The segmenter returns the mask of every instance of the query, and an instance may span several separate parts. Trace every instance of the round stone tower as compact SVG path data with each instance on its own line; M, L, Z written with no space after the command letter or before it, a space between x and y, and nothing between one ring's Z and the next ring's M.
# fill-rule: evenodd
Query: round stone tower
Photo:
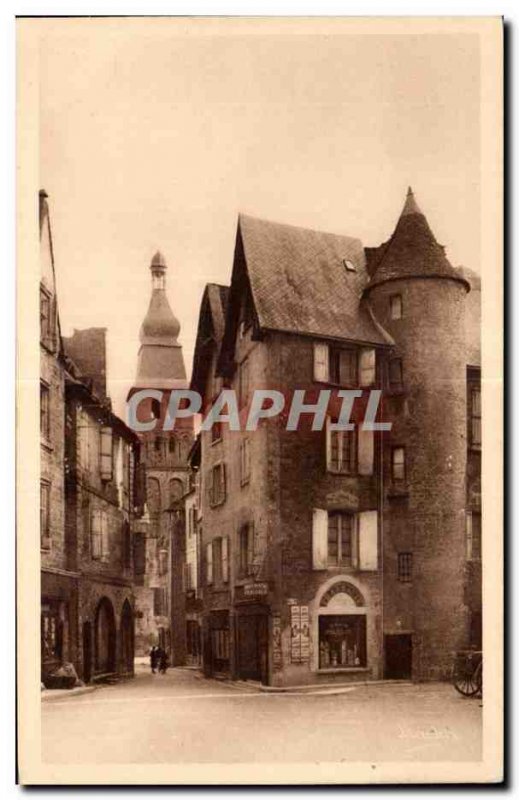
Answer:
M405 601L410 605L408 618L412 620L412 676L417 680L440 679L448 676L453 652L465 644L468 622L464 593L465 571L465 490L467 455L465 304L469 283L447 260L443 247L436 240L410 189L392 238L375 251L375 261L364 295L376 318L395 340L395 349L387 373L399 382L398 390L389 398L393 427L384 447L385 483L384 516L398 518L398 525L407 526L407 541L412 543L412 585ZM402 447L405 467L393 466L393 458L402 461Z

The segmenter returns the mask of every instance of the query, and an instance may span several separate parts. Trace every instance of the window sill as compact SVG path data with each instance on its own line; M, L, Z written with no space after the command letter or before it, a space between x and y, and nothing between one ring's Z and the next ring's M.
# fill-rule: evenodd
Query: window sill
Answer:
M357 472L349 471L327 467L327 472L332 475L343 476L354 478L360 477L360 474Z
M477 452L480 453L482 448L481 449L481 445L475 444L469 444L469 445L468 449L473 452Z
M355 666L350 667L338 667L322 668L318 668L317 672L320 674L350 673L366 673L370 672L370 667Z
M226 499L225 497L224 499L217 502L210 502L210 504L209 504L211 508L216 508L221 506L225 503Z
M219 438L212 440L211 439L210 445L211 447L222 442L223 437L220 436Z

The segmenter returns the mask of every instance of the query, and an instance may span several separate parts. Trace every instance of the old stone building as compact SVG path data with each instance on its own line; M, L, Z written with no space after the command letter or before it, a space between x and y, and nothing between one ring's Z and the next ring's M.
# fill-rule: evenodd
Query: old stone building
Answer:
M63 663L71 663L85 682L133 674L133 574L131 521L139 500L133 492L139 446L137 436L111 412L111 404L106 392L106 329L77 330L70 338L61 337L58 316L53 254L47 195L40 191L40 236L42 273L40 289L41 351L40 413L41 429L41 495L40 536L41 560L41 670L44 683Z
M42 676L51 672L65 661L76 663L78 656L77 583L78 577L74 561L74 544L69 537L65 525L65 492L64 469L65 431L65 384L66 364L60 334L51 228L47 195L42 189L39 194L40 248L41 281L40 286L40 462L41 466L40 497L41 614L41 640Z
M103 679L115 675L132 675L134 655L134 616L133 569L131 522L138 504L134 484L139 445L136 435L111 411L111 405L106 393L106 354L105 329L94 329L75 332L71 338L63 338L65 353L74 355L74 360L69 357L65 385L66 407L65 432L65 481L66 503L65 524L68 537L73 546L74 567L78 574L79 673L85 682Z
M167 298L165 284L167 267L163 257L158 251L151 261L152 292L148 310L140 330L140 345L136 380L128 395L128 400L141 390L146 390L147 396L137 404L137 419L141 422L154 421L153 430L139 433L141 445L141 478L146 490L146 511L134 526L135 593L136 597L136 653L144 656L153 644L159 644L170 653L173 663L184 663L184 617L172 631L172 584L174 568L183 569L183 555L178 553L173 564L172 536L177 524L176 504L189 488L188 456L193 440L193 421L191 417L177 420L173 430L164 430L171 390L187 388L187 381L181 346L178 341L180 326L172 311ZM150 390L157 393L157 397L151 397Z
M378 247L367 248L357 239L240 216L224 325L207 288L201 307L191 386L203 395L205 411L223 386L237 390L242 430L232 432L224 421L201 433L200 478L201 482L203 618L203 664L207 674L222 673L275 685L290 685L407 677L422 680L447 677L455 649L481 642L481 584L479 283L473 274L451 266L410 190L392 237ZM303 412L296 430L286 430L287 413L261 420L256 432L243 429L254 388L278 389L289 404L296 389L305 391L305 403L315 403L322 389L331 393L324 429L312 430L312 414ZM370 390L382 390L381 421L392 424L391 430L375 431L362 427ZM359 390L352 412L353 430L336 430L342 388Z

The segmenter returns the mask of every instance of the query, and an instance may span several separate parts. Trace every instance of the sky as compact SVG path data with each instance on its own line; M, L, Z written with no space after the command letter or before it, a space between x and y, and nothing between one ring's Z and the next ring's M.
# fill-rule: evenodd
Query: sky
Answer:
M201 295L206 282L229 283L238 213L358 237L367 246L377 245L392 233L410 184L439 242L446 246L451 263L480 271L480 100L478 36L470 34L417 35L403 26L399 34L347 34L341 26L333 36L309 29L295 35L258 28L252 35L236 28L214 31L188 22L162 19L145 25L136 20L83 20L80 25L62 19L50 20L40 39L40 184L49 194L60 317L64 336L76 328L107 327L109 389L116 413L124 417L124 399L135 377L140 329L151 293L150 259L159 248L168 263L167 294L181 327L180 339L190 375Z

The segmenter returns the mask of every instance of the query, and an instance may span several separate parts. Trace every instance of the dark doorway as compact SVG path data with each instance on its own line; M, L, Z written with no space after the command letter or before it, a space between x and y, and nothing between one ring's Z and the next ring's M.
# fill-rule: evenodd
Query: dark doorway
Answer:
M127 599L123 606L121 617L121 662L122 671L127 674L133 674L134 668L134 631L133 614L130 604Z
M412 672L412 634L385 635L385 678L390 679L407 679L411 678Z
M92 669L92 645L91 622L84 622L82 630L83 667L83 680L85 683L89 683L91 679Z
M239 677L243 679L256 680L266 684L268 680L268 618L265 612L253 613L240 614L237 619L237 664Z
M116 671L116 638L115 617L112 604L109 599L105 597L99 603L96 614L95 631L95 672L100 675L112 673Z

